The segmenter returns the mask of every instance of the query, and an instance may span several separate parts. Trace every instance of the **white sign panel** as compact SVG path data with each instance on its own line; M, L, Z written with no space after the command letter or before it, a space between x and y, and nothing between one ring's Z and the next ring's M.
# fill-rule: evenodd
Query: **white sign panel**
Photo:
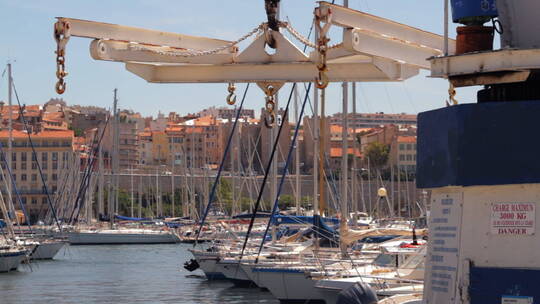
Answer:
M430 304L451 303L455 302L455 294L459 256L459 249L460 231L462 211L462 195L458 193L433 194L433 201L429 221L429 237L427 261L427 273L424 291L424 298L425 302Z
M533 304L534 302L533 297L523 296L502 296L501 303L502 304Z
M495 235L533 235L535 231L535 220L536 216L535 211L535 203L522 203L513 202L509 203L492 203L491 214L491 233Z

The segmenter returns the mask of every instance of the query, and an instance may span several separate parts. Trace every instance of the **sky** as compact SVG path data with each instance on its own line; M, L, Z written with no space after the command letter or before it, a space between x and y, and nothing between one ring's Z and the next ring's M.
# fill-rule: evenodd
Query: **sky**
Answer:
M113 89L118 87L120 108L131 109L144 115L156 115L159 111L166 113L173 111L183 114L193 113L210 106L226 106L227 85L223 84L151 84L127 71L122 63L96 61L91 58L89 52L90 39L72 37L67 45L66 68L68 72L66 93L59 97L54 90L55 78L55 42L53 38L53 25L57 16L84 19L229 40L235 40L247 33L266 19L263 0L92 0L57 0L53 1L31 0L0 0L0 73L8 61L13 64L13 77L22 104L43 104L51 98L61 97L70 104L92 105L110 108L112 103ZM359 112L416 113L443 107L448 96L448 81L431 78L426 70L407 81L395 83L358 83L357 106ZM443 1L429 0L349 0L349 7L439 34L443 34ZM312 21L312 12L317 3L313 0L282 0L281 17L288 20L302 35L307 35ZM341 112L341 84L331 84L327 91L327 114ZM258 110L264 106L264 96L256 86L252 86L248 93L245 106ZM458 89L457 98L461 103L474 102L478 87ZM0 79L0 100L7 100L7 78L4 74ZM285 85L280 92L280 106L284 103L291 87ZM238 95L244 90L245 84L238 84ZM451 25L451 37L455 37L455 25Z

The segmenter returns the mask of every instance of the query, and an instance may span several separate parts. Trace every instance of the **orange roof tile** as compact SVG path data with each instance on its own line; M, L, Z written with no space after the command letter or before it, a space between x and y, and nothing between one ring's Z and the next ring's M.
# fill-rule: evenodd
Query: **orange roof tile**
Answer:
M398 136L397 141L399 143L416 143L416 140L417 142L416 136Z
M60 130L56 131L44 131L37 133L31 133L31 137L34 138L73 138L74 136L74 131L70 130ZM24 131L13 130L12 136L15 138L27 138L28 134ZM0 133L0 138L4 139L9 137L9 131L7 130L1 130Z

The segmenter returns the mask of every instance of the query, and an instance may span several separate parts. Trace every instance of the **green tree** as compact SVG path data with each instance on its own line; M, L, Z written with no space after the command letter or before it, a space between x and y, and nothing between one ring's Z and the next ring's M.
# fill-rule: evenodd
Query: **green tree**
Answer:
M370 165L376 169L380 169L384 167L387 163L389 158L390 146L386 145L379 142L371 142L366 149L366 160L370 162Z

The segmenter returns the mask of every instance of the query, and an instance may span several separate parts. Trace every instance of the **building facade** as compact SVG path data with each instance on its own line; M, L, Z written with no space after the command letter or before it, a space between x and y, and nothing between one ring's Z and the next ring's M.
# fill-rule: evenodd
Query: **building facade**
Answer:
M7 129L0 132L0 141L2 145L4 153L0 156L4 176L1 175L4 193L6 189L3 177L6 178L8 173L6 163L10 166L13 179L25 208L29 214L31 221L35 221L40 215L43 216L48 209L47 192L52 197L59 187L59 180L61 175L71 167L70 160L72 160L73 154L74 131L46 131L31 134L31 138L33 146L36 152L35 158L26 132L13 130L13 145L11 158L7 153L7 144L9 136ZM12 189L14 204L18 210L19 204L15 197L15 191L13 187ZM38 167L38 163L43 174L41 177Z

